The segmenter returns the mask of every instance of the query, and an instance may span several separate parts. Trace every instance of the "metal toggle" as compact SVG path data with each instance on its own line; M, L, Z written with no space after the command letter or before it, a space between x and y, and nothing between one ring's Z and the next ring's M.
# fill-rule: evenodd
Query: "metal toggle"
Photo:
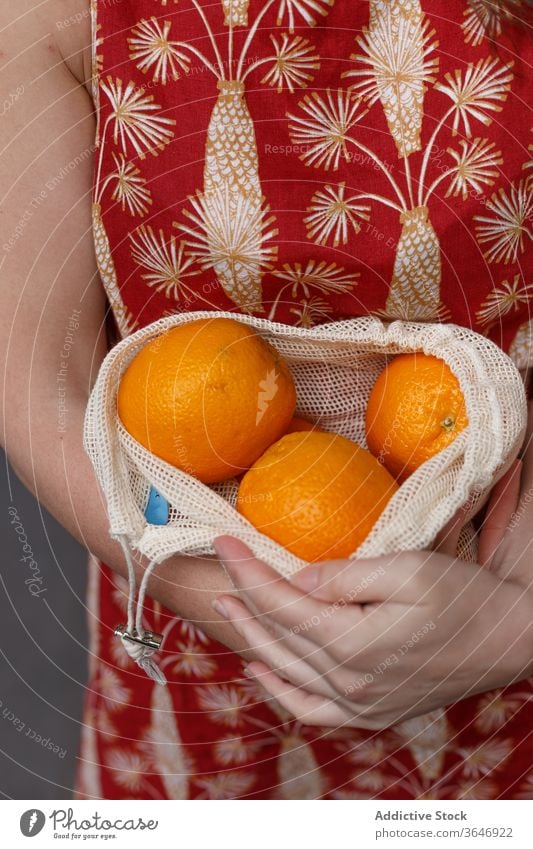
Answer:
M125 625L117 625L114 630L114 635L118 636L129 641L152 649L156 651L160 649L163 639L163 635L157 634L146 630L141 638L135 628L132 634L129 634Z

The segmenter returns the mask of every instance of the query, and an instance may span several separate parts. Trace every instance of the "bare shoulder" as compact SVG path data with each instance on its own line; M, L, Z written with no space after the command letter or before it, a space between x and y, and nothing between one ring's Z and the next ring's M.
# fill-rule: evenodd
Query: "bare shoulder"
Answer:
M2 56L9 61L20 56L21 51L28 50L36 57L43 51L47 53L49 62L62 63L87 90L90 95L91 69L91 29L90 0L28 0L19 0L15 3L3 1L0 5L0 31L3 49Z

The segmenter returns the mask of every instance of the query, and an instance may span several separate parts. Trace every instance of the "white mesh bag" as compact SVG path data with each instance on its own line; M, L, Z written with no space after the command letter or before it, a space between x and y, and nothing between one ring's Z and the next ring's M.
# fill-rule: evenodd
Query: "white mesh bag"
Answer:
M318 421L322 429L332 431L365 445L365 412L370 391L389 358L397 353L419 351L441 357L457 376L465 399L469 424L447 448L422 465L399 487L363 544L353 554L358 557L372 557L405 550L429 548L444 525L463 504L469 503L469 518L477 512L490 488L507 469L520 449L526 426L526 398L520 374L508 356L487 339L470 330L450 324L385 323L374 317L350 319L306 329L233 313L204 311L174 315L160 320L126 338L110 351L103 363L89 401L85 420L84 443L106 500L111 536L122 543L129 569L128 623L116 631L131 657L154 679L164 684L164 677L150 656L160 645L160 638L143 628L143 601L151 571L172 554L214 555L213 541L218 535L229 534L240 538L258 556L287 578L305 563L254 528L234 507L237 489L236 480L209 486L152 455L126 432L117 416L116 395L122 374L139 350L160 334L180 324L202 318L230 317L254 328L284 356L291 370L297 390L297 415ZM169 503L168 523L162 525L150 524L144 515L152 487ZM135 610L136 590L131 551L145 555L150 563L144 574ZM473 547L467 533L461 541L460 554L468 556Z

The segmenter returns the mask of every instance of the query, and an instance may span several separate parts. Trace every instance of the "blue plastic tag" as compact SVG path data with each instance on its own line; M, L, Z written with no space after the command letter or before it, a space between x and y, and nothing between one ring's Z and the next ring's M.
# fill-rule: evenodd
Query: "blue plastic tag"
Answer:
M159 525L164 525L168 523L169 515L169 505L165 498L162 496L152 487L150 491L147 505L145 511L145 517L150 524Z

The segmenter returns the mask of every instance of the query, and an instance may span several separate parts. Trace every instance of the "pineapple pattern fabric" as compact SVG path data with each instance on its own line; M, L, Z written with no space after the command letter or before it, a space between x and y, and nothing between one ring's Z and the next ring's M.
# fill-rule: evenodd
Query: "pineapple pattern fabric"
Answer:
M220 0L128 0L119 4L91 0L93 92L97 122L94 157L93 226L97 262L119 333L123 336L165 314L206 308L247 312L303 327L363 314L420 321L454 321L492 338L523 368L533 363L533 326L530 321L532 212L531 123L525 116L532 55L525 2L472 0ZM447 799L533 798L532 681L484 694L380 732L303 727L243 676L241 659L153 601L147 604L147 620L166 638L161 661L170 685L160 689L131 665L112 635L112 626L123 619L128 589L105 565L91 561L89 596L93 654L77 782L79 798L370 798Z

